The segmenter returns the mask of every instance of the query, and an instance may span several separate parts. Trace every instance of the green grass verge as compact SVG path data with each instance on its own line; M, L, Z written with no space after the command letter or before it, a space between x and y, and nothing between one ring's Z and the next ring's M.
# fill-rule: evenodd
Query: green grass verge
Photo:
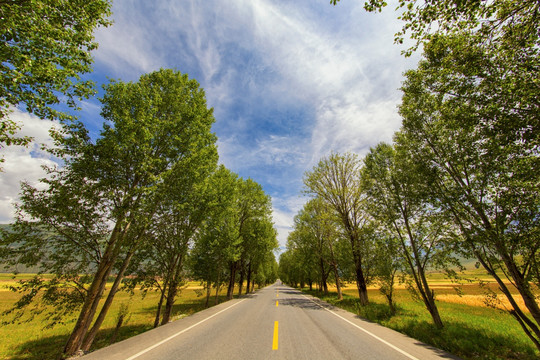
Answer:
M361 317L398 331L423 342L454 354L464 359L472 359L499 360L505 359L528 360L539 359L540 355L532 343L524 333L518 323L507 313L496 309L441 302L437 303L444 325L444 329L438 329L434 326L430 316L423 303L413 300L408 294L406 290L398 290L396 295L397 309L396 314L392 316L389 307L377 290L369 290L370 304L363 307L359 304L358 297L354 295L354 290L347 289L342 301L337 299L337 293L331 292L327 295L314 291L304 290L304 292L316 296L333 305L357 314Z

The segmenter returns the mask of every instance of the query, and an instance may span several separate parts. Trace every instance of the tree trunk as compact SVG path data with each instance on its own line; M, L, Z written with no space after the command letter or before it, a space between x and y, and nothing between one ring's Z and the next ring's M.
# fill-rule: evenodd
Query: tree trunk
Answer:
M230 300L233 298L233 293L235 281L236 271L236 265L235 263L231 263L230 268L230 275L227 292L227 299Z
M250 261L247 271L247 280L246 293L249 293L250 291L250 286L251 278L252 266Z
M416 286L428 311L432 317L434 323L437 328L443 328L443 323L440 317L434 298L434 293L429 287L425 274L424 269L420 266L414 267L407 253L406 253L408 260ZM415 258L415 262L419 264L419 259Z
M165 294L167 290L168 283L168 279L166 279L163 285L162 285L160 298L158 304L154 323L153 328L157 328L159 325L159 323L161 315L161 311L164 299L165 299Z
M107 313L111 306L115 295L120 285L123 278L125 272L135 251L135 247L134 245L126 256L118 273L112 287L102 308L94 324L86 336L84 340L81 348L85 351L89 350L105 318Z
M114 228L102 258L95 273L94 278L88 290L86 298L81 310L76 324L64 348L64 355L68 356L72 356L80 349L85 336L89 328L97 310L98 305L105 288L108 277L111 271L119 250L117 245L120 241L120 221L118 221Z
M514 309L509 311L512 316L516 319L526 334L536 346L539 351L540 349L540 330L536 324L526 315L523 312L515 300L509 289L503 281L497 274L495 271L482 256L478 250L474 249L474 244L472 247L477 258L490 275L494 277L498 284L500 289L507 298Z
M338 300L342 300L343 299L341 286L340 281L340 279L338 271L337 265L335 262L331 265L333 265L334 275L336 283L337 290L338 296Z
M396 311L395 306L393 300L392 292L390 290L390 293L386 294L385 295L387 299L391 314L391 315L395 315Z
M244 278L245 274L245 271L243 266L241 266L240 273L239 285L239 289L238 296L240 297L242 293L243 287Z
M164 311L163 316L161 323L161 325L167 324L170 321L172 314L173 307L178 288L178 282L176 278L174 281L169 284L169 287Z
M361 255L358 248L357 249L358 244L357 243L358 241L351 230L349 230L349 238L351 245L352 252L355 265L356 284L358 290L360 305L365 306L369 304L366 281L364 275L362 268L362 262Z
M359 295L360 305L365 306L369 304L368 294L367 291L367 287L362 269L360 260L359 259L355 259L356 275L356 282Z
M509 255L504 247L498 244L497 250L501 255L503 261L513 281L516 288L520 294L524 302L525 306L529 311L531 315L537 324L540 324L540 309L535 296L532 292L528 280L526 280L521 272L518 268L514 259ZM537 336L540 336L537 332L538 328L533 329L537 334Z
M164 300L169 288L169 285L172 280L173 275L174 277L173 269L177 260L177 258L176 258L172 266L168 268L166 275L165 273L165 278L164 282L161 287L161 292L157 307L156 314L153 327L156 328L158 327L160 322L163 305Z
M429 305L428 309L432 317L436 327L440 329L444 327L442 320L438 311L438 307L436 305L433 292L431 290L429 297Z
M179 253L177 259L173 262L175 263L172 277L169 283L169 287L166 302L165 309L161 323L162 325L166 324L170 321L172 314L173 307L177 293L178 293L178 288L180 281L183 264L183 253Z
M342 292L337 264L335 260L332 243L330 241L329 245L331 258L331 263L335 278L338 295L338 300L342 300L343 299Z
M206 288L207 286L207 292L206 297L205 308L208 308L209 306L209 301L211 293L211 285L210 281L207 281Z
M328 294L327 275L327 274L325 271L324 260L321 256L319 259L319 264L321 272L321 285L322 289L326 295Z
M118 335L120 329L124 321L125 317L125 315L124 314L120 314L115 328L111 337L109 341L109 345L113 344L115 342Z
M218 270L218 272L216 284L215 302L215 305L217 305L219 301L219 297L220 279L220 270Z

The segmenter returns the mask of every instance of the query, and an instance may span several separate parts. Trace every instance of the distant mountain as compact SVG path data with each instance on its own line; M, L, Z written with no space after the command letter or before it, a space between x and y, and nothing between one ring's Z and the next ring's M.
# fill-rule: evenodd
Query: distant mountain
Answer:
M11 273L15 272L20 273L36 273L39 271L39 267L27 267L23 265L19 265L12 267L5 268L3 263L0 263L0 273ZM0 230L9 230L11 226L10 224L0 224Z

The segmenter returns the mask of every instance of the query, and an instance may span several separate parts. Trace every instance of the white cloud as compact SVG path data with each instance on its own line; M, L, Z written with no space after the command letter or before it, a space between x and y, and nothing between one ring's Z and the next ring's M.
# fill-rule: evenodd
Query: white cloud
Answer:
M57 126L55 122L45 120L41 120L35 116L15 109L9 118L23 126L18 135L23 136L30 136L35 139L28 147L16 146L9 146L2 149L2 155L5 161L2 165L3 170L0 174L0 189L2 189L0 195L0 223L12 222L14 211L13 204L17 201L21 182L26 181L35 186L40 187L39 180L46 175L41 166L54 166L55 162L47 152L41 149L41 145L53 146L53 142L48 132L51 127Z
M273 219L275 227L278 233L278 240L280 248L284 248L289 233L293 228L293 219L296 214L303 206L307 201L307 197L297 194L297 195L277 197L278 196L272 197L273 211Z
M256 36L261 47L260 51L268 55L266 61L278 68L282 76L282 81L274 85L277 93L300 97L315 106L317 116L314 120L310 152L314 161L331 151L362 150L383 140L390 141L392 133L399 127L400 121L395 108L400 96L397 90L402 73L410 63L400 55L400 48L392 45L393 34L400 24L395 20L395 14L390 11L382 14L367 14L362 9L354 8L350 14L343 14L337 6L335 16L344 21L341 26L351 32L327 32L325 28L318 26L316 15L299 11L298 7L291 11L291 5L276 4L266 1L253 1L257 31Z
M95 60L99 65L104 66L116 77L120 77L126 80L131 80L137 77L142 73L153 71L158 69L163 63L163 59L160 52L156 52L153 46L157 41L154 25L142 10L129 1L115 1L113 4L113 17L114 23L110 26L106 28L100 28L95 34L95 38L99 45L98 50L94 52Z
M114 26L97 31L96 38L100 45L96 53L96 68L109 77L134 80L142 73L164 68L175 68L198 80L206 92L209 106L214 107L217 121L214 128L219 138L218 144L221 162L244 177L249 176L269 189L274 200L274 219L280 231L280 242L284 243L293 216L300 207L286 199L299 198L302 174L331 151L355 151L362 155L379 141L389 141L401 122L395 109L400 97L399 88L402 73L417 60L404 58L399 54L403 48L393 44L393 35L401 26L391 5L380 14L365 13L362 1L342 2L334 8L327 0L297 1L275 0L238 0L231 2L204 0L138 2L130 0L115 0L113 4ZM308 109L304 115L293 119L279 119L275 112L290 108ZM96 114L96 109L87 109L88 113ZM268 112L274 115L262 120Z

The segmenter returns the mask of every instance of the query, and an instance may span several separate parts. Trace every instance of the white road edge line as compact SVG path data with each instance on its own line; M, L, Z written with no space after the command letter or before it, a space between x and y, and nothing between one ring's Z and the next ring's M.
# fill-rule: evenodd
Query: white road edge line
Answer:
M322 306L316 302L312 299L302 294L303 297L309 300L321 308L327 311L343 320L348 323L359 329L378 340L412 360L419 360L419 359L404 351L374 334L358 325L354 323L334 312Z
M248 299L246 298L245 298L222 310L202 320L197 323L192 325L185 329L153 345L126 359L127 360L132 360L146 353L170 340L195 327L216 316L225 311L233 307L246 300Z

